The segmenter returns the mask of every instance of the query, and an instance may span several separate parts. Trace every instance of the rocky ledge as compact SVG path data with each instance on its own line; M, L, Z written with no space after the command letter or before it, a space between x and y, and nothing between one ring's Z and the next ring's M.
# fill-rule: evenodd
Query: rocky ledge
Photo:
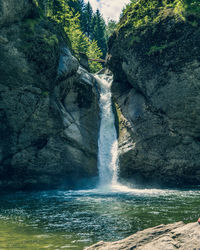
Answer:
M183 222L177 222L177 223L166 225L161 225L148 229L138 232L129 237L119 241L113 242L106 242L108 243L102 241L90 247L86 248L88 250L115 250L122 249L150 250L172 250L176 249L185 250L199 249L200 245L200 225L197 223L184 224Z

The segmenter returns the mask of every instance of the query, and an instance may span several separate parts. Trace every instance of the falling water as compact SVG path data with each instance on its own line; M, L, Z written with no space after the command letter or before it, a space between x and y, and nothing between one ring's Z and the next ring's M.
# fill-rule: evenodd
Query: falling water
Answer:
M100 99L99 104L100 102L101 120L99 138L98 145L99 149L98 156L98 164L100 183L100 188L111 188L117 184L117 180L118 174L117 175L118 165L118 143L116 130L115 125L115 118L113 112L112 106L111 91L112 77L105 75L96 76L100 89Z

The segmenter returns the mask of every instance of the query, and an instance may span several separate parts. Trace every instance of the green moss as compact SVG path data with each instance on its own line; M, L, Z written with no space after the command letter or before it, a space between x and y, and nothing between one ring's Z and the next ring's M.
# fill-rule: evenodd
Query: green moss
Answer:
M45 91L41 94L45 97L48 97L49 96L49 92L48 91Z
M167 45L163 45L159 46L153 45L155 46L152 46L147 54L147 55L151 56L150 55L157 53L155 52L161 52L169 46Z
M198 0L179 0L179 1L177 0L178 4L180 4L182 8L184 14L189 15L194 15L200 17L200 1Z
M39 49L39 50L43 49L43 52L50 52L56 47L58 47L59 43L59 41L56 35L42 28L40 24L41 20L42 19L27 19L22 23L21 34L21 38L23 41L22 48L30 60L32 57L34 52ZM43 57L42 56L41 53L39 56Z
M199 25L197 21L196 20L192 22L190 22L191 25L196 28L197 26L198 28L198 24Z
M25 28L29 30L29 32L34 33L35 25L38 21L36 18L36 20L34 19L27 19L24 23Z
M129 43L129 46L131 46L136 43L139 43L141 39L139 38L141 37L136 36L132 36Z
M44 44L46 44L46 51L49 51L50 52L52 48L53 48L59 44L59 42L57 37L54 33L53 35L49 34L44 34L43 37Z
M51 79L55 78L59 52L60 44L59 35L54 24L45 19L41 18L32 18L34 19L28 18L30 19L26 19L22 22L20 35L21 37L21 42L19 46L21 50L25 55L27 57L28 61L32 62L35 66L37 73L41 73L46 74L47 78Z
M28 18L27 20L26 18L22 24L21 31L21 38L24 39L29 39L29 37L34 35L35 31L35 27L37 23L38 24L40 22L40 18L32 19L33 18Z

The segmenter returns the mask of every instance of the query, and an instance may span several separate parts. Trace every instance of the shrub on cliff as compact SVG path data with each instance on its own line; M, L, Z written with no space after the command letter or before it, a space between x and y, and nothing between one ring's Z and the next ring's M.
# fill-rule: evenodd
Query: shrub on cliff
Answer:
M173 9L174 14L186 21L189 15L193 15L200 18L200 2L197 0L140 0L136 2L134 1L130 4L127 7L123 12L123 15L118 26L118 30L123 29L127 35L135 29L141 28L143 26L150 25L158 22L166 14L168 9Z
M109 41L108 47L111 48L114 41L118 36L118 40L125 39L127 40L121 45L127 49L134 47L144 60L144 61L153 55L155 58L155 55L162 57L161 55L166 52L168 56L172 57L176 54L179 59L184 51L188 51L188 56L192 55L192 51L194 51L194 57L196 52L194 50L196 47L199 48L198 35L200 24L200 2L196 0L139 0L136 2L134 1L126 7L115 32ZM161 58L158 59L159 63L162 62ZM192 47L189 52L187 49ZM188 41L184 43L181 41Z

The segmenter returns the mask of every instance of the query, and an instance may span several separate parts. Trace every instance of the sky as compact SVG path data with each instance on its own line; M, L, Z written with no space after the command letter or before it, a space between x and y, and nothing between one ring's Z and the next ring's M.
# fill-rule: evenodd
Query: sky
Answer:
M89 0L90 3L93 9L93 11L96 11L97 7L107 22L108 19L111 19L117 21L119 20L119 17L122 10L125 5L126 4L130 2L130 0ZM87 0L86 2L88 2Z

